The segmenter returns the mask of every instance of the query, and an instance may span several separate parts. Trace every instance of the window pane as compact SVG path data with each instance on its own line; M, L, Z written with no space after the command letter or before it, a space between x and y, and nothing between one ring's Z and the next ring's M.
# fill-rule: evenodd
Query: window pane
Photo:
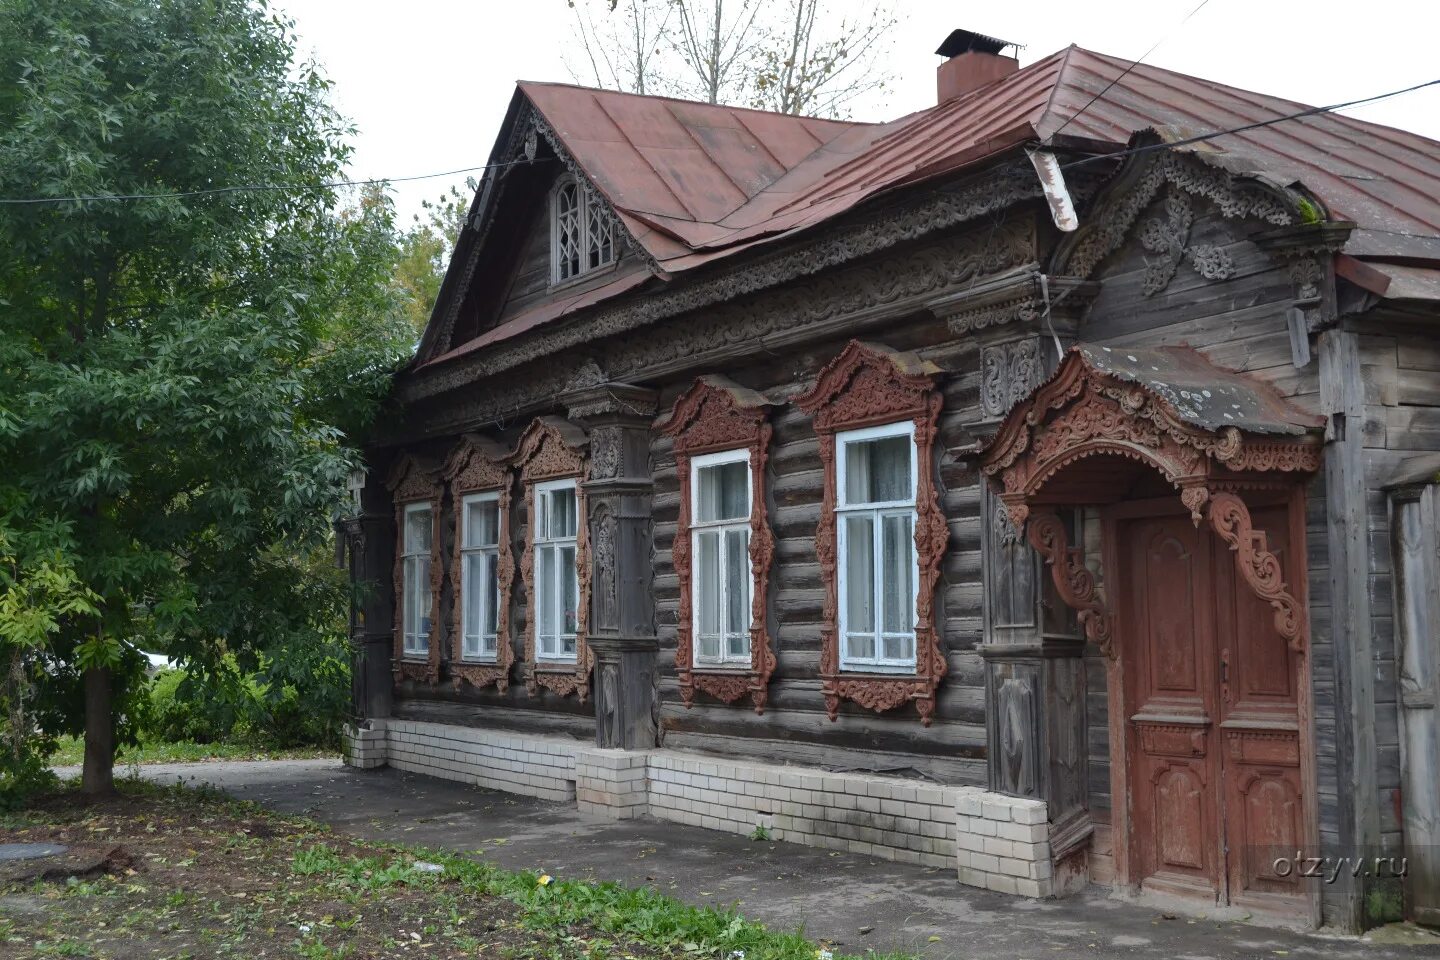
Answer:
M702 634L697 638L698 655L700 659L714 661L720 658L720 638L713 634Z
M727 590L725 598L726 620L725 630L729 634L739 634L749 630L749 575L747 558L748 528L725 530L725 561Z
M914 641L912 636L891 636L884 639L884 657L893 660L914 660Z
M573 538L576 534L576 493L573 487L553 490L548 493L549 507L547 536L551 539Z
M862 659L869 660L874 659L874 638L870 635L850 635L847 639L848 644L847 659Z
M744 460L700 468L699 472L699 497L698 520L702 522L731 519L746 519L749 515L748 465Z
M559 548L558 561L560 568L558 573L561 583L561 598L563 622L563 634L574 635L578 627L578 605L577 601L578 581L575 558L577 553L572 545ZM566 651L573 652L573 642Z
M547 638L554 637L557 632L555 620L556 588L554 569L554 547L543 546L537 549L536 558L535 582L537 586L538 626L538 635L542 640L542 650L553 653L553 646L543 642Z
M884 516L882 520L882 584L883 630L888 633L906 633L913 628L911 608L914 591L912 583L912 558L913 546L912 519L909 514Z
M462 600L464 651L467 655L474 655L479 652L477 642L485 598L482 575L483 571L482 564L483 557L473 554L465 554L462 561Z
M712 531L700 533L697 538L695 588L700 634L705 637L720 633L720 584L719 533Z
M403 576L402 593L403 613L403 632L407 638L417 633L419 625L417 607L415 600L416 578L416 559L407 557L403 562Z
M467 517L464 528L465 538L464 547L494 546L498 544L499 526L498 501L494 500L485 500L466 503Z
M846 504L853 504L910 500L912 497L910 470L910 456L911 440L907 435L847 443L846 449Z
M411 509L406 511L406 532L404 553L410 554L428 552L431 547L431 510L427 507L419 509Z
M845 596L848 631L856 632L860 631L873 632L875 628L873 612L873 519L869 516L845 516L847 542L845 562Z
M749 633L744 634L730 635L727 641L727 654L730 658L749 659L750 649L749 651L750 640Z
M483 576L482 581L487 598L481 632L492 637L497 633L498 627L499 588L498 579L498 553L488 553L483 556Z

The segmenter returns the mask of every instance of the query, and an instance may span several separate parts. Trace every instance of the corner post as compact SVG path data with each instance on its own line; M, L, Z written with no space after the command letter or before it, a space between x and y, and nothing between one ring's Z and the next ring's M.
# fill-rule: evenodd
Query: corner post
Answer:
M597 658L595 679L596 745L603 748L646 749L657 745L656 680L658 646L652 585L653 555L652 480L649 461L650 431L656 408L655 392L628 384L608 383L572 391L564 397L570 419L586 428L590 438L590 471L585 486L592 578L587 642Z
M394 560L394 510L389 492L374 470L357 471L350 483L355 509L336 523L338 546L347 560L351 586L349 634L352 668L352 716L357 720L384 718L391 714L393 702L392 656L394 611L392 576Z

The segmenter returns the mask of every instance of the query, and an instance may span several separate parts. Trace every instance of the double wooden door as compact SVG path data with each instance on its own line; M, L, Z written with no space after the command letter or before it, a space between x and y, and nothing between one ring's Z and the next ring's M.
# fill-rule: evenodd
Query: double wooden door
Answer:
M1186 514L1135 515L1115 521L1117 577L1109 580L1118 615L1125 686L1130 879L1144 889L1253 906L1287 908L1301 892L1297 872L1286 865L1304 845L1297 656L1273 627L1273 612L1237 574L1234 555L1206 524L1197 527ZM1287 570L1293 567L1285 506L1251 510L1256 529L1266 531L1269 546Z

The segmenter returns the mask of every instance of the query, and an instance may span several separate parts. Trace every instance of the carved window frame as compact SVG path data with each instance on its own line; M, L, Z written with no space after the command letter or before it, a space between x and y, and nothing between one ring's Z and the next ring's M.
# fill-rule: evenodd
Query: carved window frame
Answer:
M845 699L881 713L914 701L921 722L928 727L932 721L938 685L949 669L936 621L935 596L950 531L939 502L934 456L942 398L935 382L940 370L913 354L898 352L882 345L853 340L821 372L814 387L794 402L813 417L824 478L820 520L815 534L825 592L822 616L820 678L828 716L837 721L840 702ZM905 674L840 671L838 596L836 433L909 419L914 425L915 464L915 541L918 572L915 603L915 671Z
M392 670L396 683L406 678L432 684L439 681L441 656L440 588L444 572L441 557L440 516L442 512L443 484L439 471L407 453L394 464L387 480L395 512L395 548L393 570L393 637ZM407 656L404 647L404 542L407 508L420 503L427 504L431 513L431 548L429 572L432 628L425 657Z
M692 707L696 690L729 704L748 694L756 712L763 715L768 701L768 684L777 664L768 626L768 584L775 551L775 537L769 525L765 478L773 429L768 422L766 397L720 377L702 377L675 402L669 420L658 428L673 439L680 503L671 559L680 585L675 663L682 699L687 709ZM749 554L751 581L750 663L748 669L696 663L695 654L691 530L693 459L707 454L748 449L751 506Z
M451 653L450 676L457 690L464 682L478 688L494 685L501 694L508 690L510 673L514 660L510 613L515 572L512 539L512 476L504 461L506 453L496 444L481 437L467 436L451 455L445 473L450 484L455 526L450 578L452 592ZM474 495L495 494L499 520L497 572L499 591L497 618L496 654L493 659L467 659L464 655L463 615L463 545L465 502Z
M619 244L612 218L603 200L590 185L570 173L559 178L550 192L549 205L550 233L550 282L552 287L566 285L612 266L618 261ZM576 244L574 272L565 272L567 235ZM562 210L562 200L568 194L572 195L574 206L569 210ZM596 262L590 263L592 252L597 253ZM567 218L574 218L572 223L565 223Z
M527 513L520 567L527 603L523 667L528 695L539 696L542 687L562 696L576 695L582 704L588 699L595 657L587 642L592 573L589 558L588 511L584 486L589 474L588 438L581 428L560 417L548 416L535 419L523 433L510 462L519 475L524 491ZM535 552L533 531L536 515L536 487L555 480L574 480L576 492L577 637L575 662L544 660L537 658L538 600L534 574Z

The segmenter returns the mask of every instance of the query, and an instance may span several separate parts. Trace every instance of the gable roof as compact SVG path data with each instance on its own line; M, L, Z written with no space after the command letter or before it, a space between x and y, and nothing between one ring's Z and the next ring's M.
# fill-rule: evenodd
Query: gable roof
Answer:
M1138 132L1157 130L1167 139L1182 139L1303 111L1306 105L1071 46L969 94L884 124L843 123L552 84L519 85L662 269L676 273L762 241L815 225L883 192L961 170L1024 144L1044 143L1057 135L1100 152L1123 149ZM1326 204L1333 219L1353 220L1358 228L1345 249L1354 255L1440 256L1440 144L1415 134L1327 112L1191 145L1195 152L1236 155L1241 168L1287 183L1298 181Z

